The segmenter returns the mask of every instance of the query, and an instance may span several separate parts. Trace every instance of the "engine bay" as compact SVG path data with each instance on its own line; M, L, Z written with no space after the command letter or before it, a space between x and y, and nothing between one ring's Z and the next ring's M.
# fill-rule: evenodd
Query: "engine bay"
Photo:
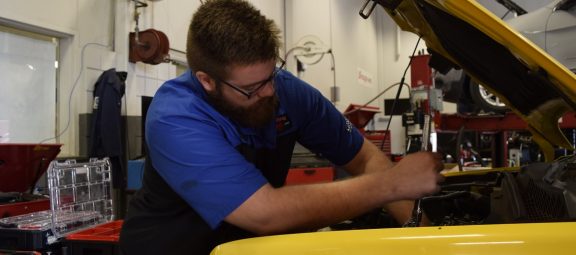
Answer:
M446 180L441 186L441 191L434 195L422 198L421 203L424 212L429 222L425 225L438 226L523 223L576 221L576 156L568 156L549 163L535 163L518 168L509 168L485 170L474 170L447 174ZM329 227L333 230L340 230L382 228L401 227L402 225L394 220L385 210L375 210L351 220Z

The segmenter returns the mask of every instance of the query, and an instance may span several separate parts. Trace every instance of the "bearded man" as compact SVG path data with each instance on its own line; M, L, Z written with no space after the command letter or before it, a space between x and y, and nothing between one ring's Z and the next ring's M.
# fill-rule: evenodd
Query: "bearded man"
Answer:
M131 201L120 237L121 248L124 254L208 254L217 244L247 237L312 230L341 222L377 208L385 208L401 223L409 219L413 204L409 201L437 191L442 177L437 172L443 167L437 155L430 153L415 153L394 164L374 145L363 137L339 111L316 89L283 69L284 62L279 56L280 32L272 20L268 19L250 4L241 0L207 0L195 13L189 27L187 43L187 59L190 69L184 74L163 84L156 93L148 111L146 126L146 142L149 149L142 187ZM296 142L347 170L355 177L329 183L284 186L294 146Z

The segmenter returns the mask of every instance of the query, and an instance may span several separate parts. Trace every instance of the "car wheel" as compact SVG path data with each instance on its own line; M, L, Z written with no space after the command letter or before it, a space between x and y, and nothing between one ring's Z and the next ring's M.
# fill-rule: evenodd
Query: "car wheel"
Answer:
M470 94L471 98L478 107L483 111L487 113L491 112L499 114L505 113L508 109L506 105L494 94L486 89L481 85L477 82L471 79L469 89L470 87Z

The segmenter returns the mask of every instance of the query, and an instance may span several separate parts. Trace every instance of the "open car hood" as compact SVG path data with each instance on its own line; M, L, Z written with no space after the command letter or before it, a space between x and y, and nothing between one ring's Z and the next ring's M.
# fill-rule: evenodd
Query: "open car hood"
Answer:
M374 0L384 8L401 29L412 32L422 37L432 56L430 65L438 71L446 70L452 67L460 67L489 90L494 93L527 123L529 130L544 153L548 162L554 158L554 145L569 149L573 146L559 129L558 120L563 114L576 109L576 76L565 67L474 0Z

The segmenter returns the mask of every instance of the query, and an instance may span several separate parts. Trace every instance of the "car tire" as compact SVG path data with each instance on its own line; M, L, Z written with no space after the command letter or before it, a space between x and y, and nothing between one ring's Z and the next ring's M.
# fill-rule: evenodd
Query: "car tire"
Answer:
M470 79L469 87L470 91L470 96L472 100L483 112L488 113L504 114L509 109L496 95L482 87L479 83L472 79Z

